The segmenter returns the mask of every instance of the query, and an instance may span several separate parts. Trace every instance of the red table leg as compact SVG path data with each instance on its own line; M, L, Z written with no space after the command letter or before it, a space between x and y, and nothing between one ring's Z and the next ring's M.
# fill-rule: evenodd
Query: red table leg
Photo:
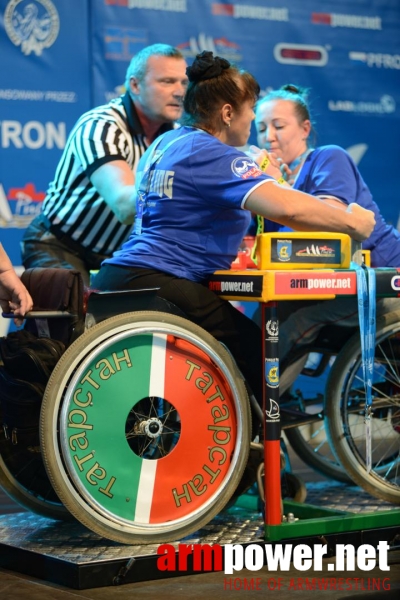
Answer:
M279 329L277 315L277 303L273 302L261 303L262 319L263 353L264 380L263 395L264 433L264 456L265 478L264 484L265 498L265 525L278 525L282 522L281 507L280 440L281 431L279 397L279 360L278 347Z

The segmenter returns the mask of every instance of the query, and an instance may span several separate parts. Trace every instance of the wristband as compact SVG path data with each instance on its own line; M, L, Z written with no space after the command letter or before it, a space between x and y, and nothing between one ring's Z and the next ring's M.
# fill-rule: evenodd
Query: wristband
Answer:
M282 177L281 177L276 181L280 184L286 183L285 179Z
M268 157L264 157L264 158L259 166L259 167L261 171L265 171L270 163L270 161Z

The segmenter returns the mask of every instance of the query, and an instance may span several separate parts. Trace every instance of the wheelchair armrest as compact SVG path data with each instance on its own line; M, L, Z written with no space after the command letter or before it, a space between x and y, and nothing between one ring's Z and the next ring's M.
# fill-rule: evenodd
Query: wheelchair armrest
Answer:
M159 288L150 288L152 289L132 290L108 291L88 290L88 295L86 307L86 321L90 320L90 326L100 322L112 316L133 311L144 310L152 310L155 303L156 295Z
M74 313L66 311L60 310L46 310L33 310L26 313L24 317L25 319L34 318L66 318L77 317L78 315Z
M83 312L83 296L84 288L81 273L77 270L58 268L32 268L24 271L21 276L21 280L29 291L34 303L33 310L26 314L25 328L32 333L41 337L50 337L61 341L67 346L78 336L83 332L84 323Z
M67 311L59 310L31 310L26 313L21 319L28 319L35 318L33 319L42 318L67 318L76 317L77 315L73 313ZM17 316L13 313L4 313L3 311L2 316L4 318L8 318L13 319Z
M157 295L159 288L147 288L149 289L110 291L104 291L88 290L89 293L86 308L86 327L90 327L114 315L135 311L152 311L165 312L186 318L186 315L176 306L172 303Z

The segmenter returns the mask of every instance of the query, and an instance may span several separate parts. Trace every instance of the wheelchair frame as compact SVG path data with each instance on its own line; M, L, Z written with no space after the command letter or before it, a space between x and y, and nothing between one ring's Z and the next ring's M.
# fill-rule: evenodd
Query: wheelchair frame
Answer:
M283 539L287 534L282 529L283 526L287 527L300 524L282 524L280 484L280 433L279 410L279 386L266 381L264 402L268 397L269 403L264 405L264 414L266 415L265 438L264 442L265 454L265 481L266 503L265 517L266 523L266 539L270 540L279 539ZM273 362L278 360L276 351L278 339L277 331L272 331L268 325L276 321L276 302L266 302L261 298L263 317L263 331L266 332L264 339L264 355L266 361L270 357ZM56 421L54 424L54 431L49 433L48 420L44 416L46 408L42 410L41 429L41 436L51 436L57 430L58 425ZM215 511L204 517L204 521L196 521L193 526L198 527L199 523L206 522L211 518L210 514L216 514L223 506L225 502L215 502L216 507ZM51 466L51 454L53 447L45 459L46 465L50 472L50 477L54 476L54 467ZM242 461L237 470L238 477L236 483L237 483L245 466L245 461ZM392 522L393 511L386 516L387 522ZM328 531L326 523L327 519L324 519L322 528L325 533ZM363 516L363 527L367 527L365 514ZM230 361L229 353L223 360L226 363ZM96 320L94 316L89 316L86 321L91 325L90 318ZM80 511L78 509L71 511L77 516ZM94 524L91 521L84 523L89 526ZM118 541L127 541L118 536L117 537ZM47 438L47 442L51 447L51 439ZM101 466L97 466L98 472L101 473ZM105 514L103 519L107 520L109 515ZM298 535L303 535L298 527ZM99 294L99 297L105 298L107 296ZM59 312L53 316L59 318ZM110 533L106 527L106 536ZM111 533L111 539L117 539ZM56 374L55 376L56 380L60 377ZM51 379L48 388L51 388ZM88 314L93 315L89 309ZM103 320L104 314L99 320ZM382 513L380 513L380 519L382 519ZM73 345L72 347L71 357L73 352ZM147 301L143 296L142 300ZM236 451L236 456L240 453ZM104 533L104 528L100 533ZM170 535L172 530L167 533ZM278 412L275 410L278 406ZM242 411L244 415L246 410ZM227 494L226 500L229 499ZM304 528L300 530L304 532ZM197 490L199 493L199 486ZM96 469L92 472L95 473Z

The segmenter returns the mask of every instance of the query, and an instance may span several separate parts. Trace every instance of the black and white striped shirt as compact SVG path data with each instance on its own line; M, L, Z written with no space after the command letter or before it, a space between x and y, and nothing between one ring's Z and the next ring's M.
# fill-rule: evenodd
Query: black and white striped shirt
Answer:
M104 163L114 160L125 160L135 173L140 158L147 148L144 132L129 94L127 93L105 105L94 108L80 117L70 134L56 171L55 178L50 184L43 205L43 213L51 223L52 229L70 237L84 249L106 256L110 255L128 238L132 225L121 224L90 181L90 175ZM160 128L160 134L173 127L168 124Z

